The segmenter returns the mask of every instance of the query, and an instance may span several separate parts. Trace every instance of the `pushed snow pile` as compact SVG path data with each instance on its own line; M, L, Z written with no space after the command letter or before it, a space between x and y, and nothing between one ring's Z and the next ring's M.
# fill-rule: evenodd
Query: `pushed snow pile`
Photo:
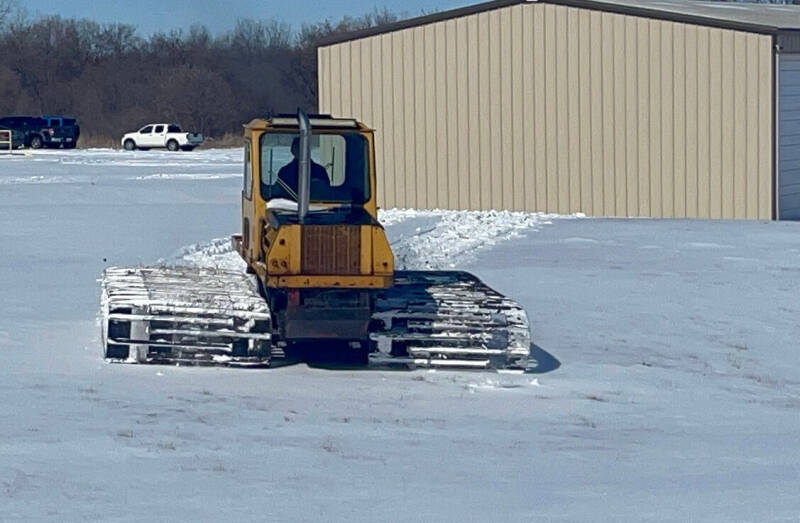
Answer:
M540 228L560 216L534 213L499 211L464 211L391 209L380 211L380 222L385 225L395 258L396 268L400 270L431 270L448 269L461 266L474 260L477 253L483 249ZM163 264L244 270L245 264L233 249L229 238L219 238L185 247L168 259L158 261Z
M159 263L170 265L178 265L199 267L206 268L218 268L232 270L240 270L244 271L246 266L239 254L234 251L230 238L224 237L204 242L194 244L182 248L170 258L165 260L159 260Z
M474 261L476 253L499 242L508 240L530 231L535 231L543 225L551 223L558 216L538 213L499 211L446 211L442 210L422 211L402 209L381 211L380 220L387 228L410 219L429 218L426 226L416 227L412 232L397 239L390 239L395 257L396 268L402 270L435 270L450 269Z

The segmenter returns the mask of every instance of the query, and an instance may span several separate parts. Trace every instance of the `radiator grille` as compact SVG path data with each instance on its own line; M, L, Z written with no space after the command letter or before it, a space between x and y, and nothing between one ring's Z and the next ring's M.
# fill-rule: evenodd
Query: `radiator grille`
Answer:
M303 274L314 275L354 275L360 273L361 236L359 226L345 225L303 225L302 229L301 250L301 269Z

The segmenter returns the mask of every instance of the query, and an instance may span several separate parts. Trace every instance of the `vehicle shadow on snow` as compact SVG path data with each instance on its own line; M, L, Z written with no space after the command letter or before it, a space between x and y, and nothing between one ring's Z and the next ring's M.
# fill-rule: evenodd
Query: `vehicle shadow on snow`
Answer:
M285 363L289 365L304 363L312 368L336 371L351 370L370 370L409 371L418 370L425 367L414 368L399 364L393 365L382 365L356 364L349 362L339 354L335 355L307 352L300 357L296 357L290 362ZM528 367L525 371L526 374L543 374L551 372L559 368L562 364L557 358L533 342L530 346L530 355ZM452 369L456 370L471 370L469 369ZM476 368L475 372L483 372Z
M554 356L535 344L531 342L530 353L529 366L525 373L536 374L543 374L551 372L557 369L561 366L561 362Z

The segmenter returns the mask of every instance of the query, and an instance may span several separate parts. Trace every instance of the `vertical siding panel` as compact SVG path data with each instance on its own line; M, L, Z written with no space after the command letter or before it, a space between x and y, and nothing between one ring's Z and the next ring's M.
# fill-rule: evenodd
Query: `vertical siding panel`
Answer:
M661 182L662 172L662 165L661 161L662 151L661 118L661 58L662 54L661 47L661 22L650 20L650 102L651 106L650 117L650 192L651 216L658 217L663 216L662 186Z
M773 107L772 102L774 96L772 82L774 64L772 54L772 48L771 37L761 35L759 49L759 87L758 91L759 111L759 182L758 190L760 219L771 219L775 210L773 206L773 194L776 189L773 185L773 160L774 148L772 127L773 123Z
M569 94L566 87L568 85L567 66L568 58L565 54L567 47L567 43L571 36L567 31L567 8L558 5L555 9L555 45L547 50L548 54L554 55L556 66L556 86L555 90L556 110L556 148L555 152L557 159L556 184L557 195L556 206L557 212L564 213L569 212L569 127L568 100ZM548 132L552 132L552 129L548 128Z
M627 123L626 102L628 95L626 77L626 63L625 48L626 32L625 17L617 15L613 16L614 47L614 76L613 81L614 103L614 171L615 185L614 189L615 203L615 216L625 216L629 214L627 208L627 184L626 175L627 167L626 148L627 138L626 127Z
M470 79L467 46L467 26L465 18L460 18L455 21L456 33L457 77L457 101L458 121L457 126L458 156L457 160L458 194L457 204L459 209L469 209L470 191L469 138L467 130L469 126L471 112L469 104L468 92Z
M379 35L371 39L372 69L372 124L375 129L375 138L376 142L375 153L378 188L378 204L382 207L388 206L386 192L388 181L384 156L388 145L383 117L384 103L383 93L385 88L382 76L383 72L382 49L382 40Z
M604 191L603 184L604 163L603 138L603 74L602 47L603 36L602 31L602 13L593 10L590 16L590 26L591 64L590 71L591 95L591 124L592 178L592 214L596 216L603 215L606 211L603 198Z
M674 102L673 139L674 152L673 159L674 181L673 185L674 195L674 216L684 218L686 217L686 104L685 100L686 92L686 83L685 24L673 24L673 73L674 83L673 98Z
M468 133L469 141L469 162L470 166L469 177L470 199L468 209L476 210L481 208L481 184L486 172L481 169L480 129L483 125L480 119L480 96L479 85L482 72L479 68L478 33L478 16L467 17L467 29L468 61L470 65L469 86L468 95L470 116L467 128L459 131Z
M349 83L351 87L351 107L348 116L356 118L363 121L363 108L362 87L363 75L361 59L361 51L364 44L363 41L355 41L351 43L350 52L351 57L349 77Z
M342 88L341 69L341 61L340 57L341 53L341 46L332 46L330 52L330 74L331 78L330 101L330 113L335 116L341 115L341 92Z
M491 174L493 174L492 138L490 125L491 113L490 105L492 96L490 92L490 76L491 78L489 47L490 36L489 29L489 13L480 13L478 17L478 30L479 38L478 42L479 58L479 95L480 101L476 117L480 130L481 181L481 209L488 209L492 207L491 193L493 181Z
M695 219L698 215L697 203L698 199L697 189L698 169L698 132L700 125L698 114L698 87L697 26L687 25L685 32L685 46L686 68L685 78L686 96L685 118L686 132L686 217Z
M427 133L427 118L425 110L427 79L425 74L424 31L423 26L412 29L413 47L412 59L414 66L413 80L414 84L414 110L413 131L415 139L414 172L410 175L416 178L416 196L417 206L423 208L436 207L436 202L428 198L427 185L428 172L426 167L427 151L426 144L428 140Z
M347 42L338 46L340 50L339 56L340 58L340 76L341 86L338 103L339 111L339 116L348 117L352 117L352 71L351 66L352 46L352 42Z
M588 215L592 215L592 147L591 124L591 105L592 97L590 56L592 52L590 29L590 10L579 10L579 25L577 38L579 45L579 74L580 102L579 107L580 129L580 210Z
M500 14L498 10L488 11L489 23L489 63L490 77L489 82L490 98L489 102L490 116L488 121L491 137L491 166L490 177L491 181L490 192L491 203L490 208L495 209L501 209L503 204L502 198L503 186L503 146L502 127L504 116L502 109L502 86L501 79L503 75L501 51L501 45L502 38L501 31Z
M721 197L722 191L721 187L722 157L722 128L723 124L722 111L722 100L724 96L722 92L722 30L712 28L709 32L709 60L710 90L709 95L710 103L709 114L710 150L709 199L709 217L718 219L722 217Z
M733 172L734 176L733 185L733 217L739 219L747 217L747 117L748 101L746 97L747 81L747 33L737 32L734 38L734 84L733 88L734 102L734 142L733 146L734 162Z
M746 44L747 52L747 65L746 69L747 85L746 95L747 104L746 127L747 131L746 190L746 218L755 219L759 217L758 206L758 180L762 174L759 170L758 156L759 152L758 148L760 128L758 118L759 103L758 80L758 41L760 37L756 35L748 35Z
M650 122L650 30L649 21L640 17L637 21L637 30L638 50L637 54L638 90L637 110L638 116L638 187L639 191L638 200L639 205L638 216L651 216L650 183L650 173L651 169L650 152L651 129Z
M415 108L416 104L415 97L415 87L417 82L414 77L414 29L401 31L402 41L402 76L397 78L403 85L403 99L402 124L404 135L404 150L400 153L405 152L404 169L401 175L405 182L405 190L406 206L420 207L417 191L416 168L416 144L415 140L417 128L415 121Z
M447 58L446 28L444 23L436 23L434 27L436 74L436 111L435 115L437 152L436 171L436 206L442 208L448 208L449 204L447 191L448 175L447 171L448 167L448 153L447 149L448 143L448 131L447 126L448 118L447 109L448 111L447 68L446 64Z
M663 22L661 26L661 58L662 74L661 79L662 83L661 112L661 151L662 217L674 217L674 195L673 186L674 172L673 157L674 153L673 134L674 103L673 96L674 91L673 62L673 22Z
M615 193L616 180L615 171L615 162L614 87L614 15L603 12L601 16L602 38L602 125L603 161L603 202L605 215L617 215Z
M579 44L577 36L578 30L578 9L568 8L566 12L567 20L567 37L566 48L568 85L566 90L568 94L568 144L567 154L569 162L568 168L569 180L568 196L569 195L568 209L571 213L581 211L580 200L581 196L580 191L581 174L580 169L580 128L581 122L579 108L580 85L579 80Z
M711 218L711 104L711 30L707 27L698 27L697 32L697 216L701 218ZM714 96L718 98L718 91Z
M626 118L625 122L626 132L625 142L626 146L626 216L636 216L639 210L638 195L638 120L637 107L638 97L637 74L637 20L633 17L625 17L625 69L626 91L625 110Z
M394 153L395 141L393 113L394 98L393 65L392 35L388 34L380 35L381 72L382 98L381 113L382 130L384 147L382 147L382 161L384 181L383 187L384 193L384 205L388 208L399 207L396 190L396 168L394 160Z
M512 173L513 177L512 196L510 201L511 209L519 211L525 210L525 190L524 186L525 176L524 108L526 102L532 104L532 100L526 101L524 97L524 75L525 71L522 57L523 53L522 27L524 15L523 6L519 5L511 8L511 37L510 42L512 54L511 66L512 70L511 92L512 98L511 110L513 121L513 156Z
M435 26L431 24L424 27L422 38L423 40L424 58L419 59L424 62L425 79L424 108L424 118L426 138L425 142L425 153L426 177L424 189L429 207L436 207L440 205L438 198L437 185L437 178L442 174L437 167L437 157L438 137L436 111L436 96L438 88L436 74Z
M445 21L447 57L447 129L447 177L448 181L447 188L447 208L454 209L458 204L458 190L460 173L458 171L458 136L459 132L458 125L458 92L456 34L456 20Z
M733 218L734 162L734 135L735 131L734 108L735 99L734 94L735 87L734 64L734 34L727 30L722 32L722 41L721 45L722 57L722 77L721 81L722 115L721 129L722 133L722 165L720 182L722 205L722 218Z
M500 30L494 37L499 39L500 79L500 92L494 94L499 97L500 109L498 117L500 124L500 134L502 159L501 163L502 169L497 181L497 186L502 187L499 200L501 209L509 209L513 207L513 130L512 91L512 77L514 73L512 67L511 10L507 8L497 11Z
M329 74L330 51L330 47L320 47L317 51L318 73L318 107L320 112L325 113L330 111L329 106L330 87Z
M545 5L544 20L545 41L544 46L545 91L545 106L546 116L544 121L545 125L546 149L546 212L558 212L558 194L557 190L558 162L558 123L556 114L557 98L556 58L557 54L556 25L556 7L552 5Z
M545 16L548 6L539 4L533 6L534 44L534 67L535 139L534 143L535 149L535 176L536 198L536 210L543 212L548 211L547 175L548 169L548 164L546 156L547 146L547 114L549 110L546 103L548 101L546 87L547 62L545 58Z
M372 98L373 87L372 68L372 38L361 41L360 52L360 68L358 72L359 77L355 79L360 82L361 104L361 119L367 125L374 128L374 124Z
M698 51L698 138L698 187L697 191L698 199L698 217L707 218L711 217L710 194L711 148L711 78L712 74L711 67L710 43L711 33L710 29L706 27L701 27L697 29L698 35L697 43ZM718 90L714 96L718 99Z
M535 153L536 143L535 128L537 124L535 111L536 99L541 94L536 92L534 85L534 72L537 68L534 62L534 14L538 6L522 5L522 53L523 93L522 101L524 130L524 208L528 210L540 210L536 204L536 178Z
M414 204L409 200L406 190L407 169L405 163L405 151L406 147L404 122L405 116L404 109L405 105L404 86L404 69L403 56L404 38L402 33L390 33L392 57L392 76L390 80L393 86L393 109L389 121L393 123L394 139L393 143L394 149L393 154L394 166L395 196L398 206L408 207Z

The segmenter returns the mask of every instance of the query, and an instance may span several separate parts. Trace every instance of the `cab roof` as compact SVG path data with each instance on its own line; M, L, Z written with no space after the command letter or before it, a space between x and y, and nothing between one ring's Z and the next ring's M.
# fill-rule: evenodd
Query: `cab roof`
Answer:
M354 119L350 118L335 118L329 115L323 114L310 114L309 118L312 129L326 129L331 130L352 129L358 131L368 131L372 129ZM255 130L278 129L299 129L299 122L296 114L280 114L264 118L255 118L243 126L247 129Z

